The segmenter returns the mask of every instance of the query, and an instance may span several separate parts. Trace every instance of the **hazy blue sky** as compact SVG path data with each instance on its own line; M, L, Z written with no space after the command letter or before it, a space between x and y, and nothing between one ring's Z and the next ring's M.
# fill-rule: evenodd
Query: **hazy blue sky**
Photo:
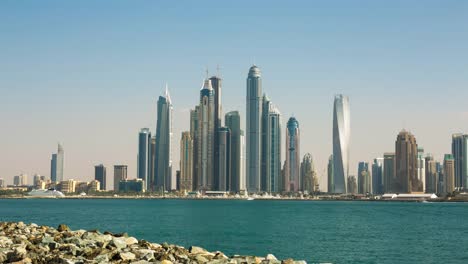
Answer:
M333 95L343 93L350 97L351 113L351 149L350 172L355 175L358 160L368 161L394 149L395 136L403 127L413 132L419 144L438 158L450 151L451 133L468 131L468 1L346 1L32 1L2 0L0 5L0 174L10 185L13 176L20 173L50 175L50 155L57 149L57 142L62 142L65 149L65 178L90 179L94 176L94 164L104 163L108 168L108 177L113 178L113 164L129 164L129 177L136 176L137 135L140 128L149 127L154 133L156 121L156 99L163 91L164 83L168 81L174 105L174 165L178 169L180 132L189 128L189 111L198 101L206 66L213 74L218 63L224 80L223 95L223 111L240 110L245 123L245 80L251 63L255 63L262 69L264 90L282 113L284 130L288 117L294 114L299 121L302 135L301 154L309 152L313 155L321 180L322 189L326 189L325 170L328 157L331 153Z

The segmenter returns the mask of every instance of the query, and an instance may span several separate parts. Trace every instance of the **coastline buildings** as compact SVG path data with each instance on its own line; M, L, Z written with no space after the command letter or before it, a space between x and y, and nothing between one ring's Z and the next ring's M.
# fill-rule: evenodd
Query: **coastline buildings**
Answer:
M425 159L425 169L426 167L425 174L425 192L428 193L438 193L437 187L438 179L437 163L430 154Z
M95 166L95 180L99 182L100 184L100 190L107 190L106 175L106 167L102 164Z
M334 163L333 155L330 155L329 160L328 158L327 173L328 189L328 193L335 193L334 186L334 178L333 161Z
M316 191L317 191L318 180L316 174L315 170L312 156L310 153L306 153L303 158L300 167L300 171L302 183L301 184L302 187L304 192L312 193Z
M463 134L460 133L452 135L452 154L454 159L455 173L455 188L461 190L466 190L468 186L468 134Z
M151 131L147 128L142 128L139 133L138 142L138 149L137 162L138 160L137 169L137 178L142 179L144 182L145 189L151 189L150 184L149 186L150 181L151 157Z
M387 152L389 153L384 153L384 164L383 168L384 188L384 192L387 193L391 193L396 192L396 186L395 188L396 183L395 162L395 153L393 153Z
M0 178L0 188L5 188L6 187L5 180L2 178Z
M262 162L261 177L261 190L270 193L275 193L284 189L279 183L281 175L281 115L277 108L268 100L266 96L264 98L262 116L262 153L261 158Z
M285 179L284 188L286 192L297 192L302 190L300 175L300 137L299 122L292 116L288 121L287 125L286 134L286 164Z
M357 180L355 176L351 175L347 177L347 186L348 194L356 194L357 192Z
M188 191L188 192L192 191L193 185L193 145L193 141L190 132L186 131L187 132L182 132L182 135L180 143L180 189L178 190L184 191Z
M198 158L197 190L208 191L213 190L214 176L214 136L215 132L214 113L214 92L210 80L206 79L202 88L200 91L200 102L198 116L198 133L197 138Z
M261 173L261 137L262 99L262 83L260 70L257 66L253 65L249 70L247 81L246 113L246 170L247 188L248 192L255 193L261 191L261 179L260 181Z
M199 153L199 142L198 144L199 138L199 110L200 106L198 105L192 110L190 110L190 135L193 142L193 158L192 162L193 166L192 173L192 190L197 190L198 186L198 181L199 159L198 157Z
M119 186L120 181L128 180L127 179L127 165L114 165L114 191L120 191Z
M443 179L444 185L444 193L446 194L450 194L454 192L455 188L455 161L452 155L447 153L444 157L443 169L444 181Z
M59 142L58 146L58 150L57 153L52 154L51 163L51 181L54 182L59 182L63 181L64 177L63 178L64 168L64 150L61 144Z
M383 194L384 192L384 169L383 171L384 165L384 158L375 158L372 165L372 193L375 194Z
M14 176L13 181L13 185L16 186L23 186L27 185L27 174L22 174Z
M422 190L424 193L425 189L425 180L426 172L424 152L424 148L420 147L418 147L417 150L417 176L418 182L422 183Z
M171 144L172 138L172 113L173 109L171 100L168 89L166 84L165 95L159 97L157 104L157 121L155 143L155 151L154 174L154 186L152 189L156 191L171 191L172 175Z
M397 139L395 143L396 149L395 159L395 163L396 183L394 192L399 193L406 193L423 192L423 183L419 180L417 172L418 154L417 145L415 137L410 132L403 130L398 134Z
M244 172L242 164L242 157L243 159L242 149L243 131L241 130L240 123L240 115L238 111L232 111L225 114L225 125L230 131L230 170L229 174L231 179L230 187L230 191L235 192L240 192L241 190L245 190L245 183Z
M333 159L334 193L348 193L347 188L347 182L349 170L349 151L350 129L350 120L349 101L348 97L341 95L337 95L334 100L333 121Z
M222 125L222 92L222 79L218 76L213 76L208 80L210 80L214 95L214 105L213 109L214 113L213 125L214 129L213 140L213 172L214 170L213 179L213 187L218 189L222 180L218 174L220 163L221 162L219 158L220 153L219 130Z
M143 180L139 178L130 180L127 179L119 181L119 192L144 192L145 190L145 184Z

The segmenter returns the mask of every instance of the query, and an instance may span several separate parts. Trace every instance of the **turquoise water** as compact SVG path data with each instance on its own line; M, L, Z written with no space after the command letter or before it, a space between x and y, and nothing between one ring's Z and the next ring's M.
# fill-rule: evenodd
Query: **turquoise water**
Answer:
M186 246L195 245L204 247L212 251L219 250L229 254L264 255L272 253L279 258L305 259L310 263L321 262L344 263L468 263L468 204L459 203L329 202L294 201L244 201L222 200L127 200L101 199L91 200L47 199L7 200L0 200L0 221L16 221L33 222L38 224L56 226L60 223L66 223L73 229L99 229L100 231L125 232L138 238L160 243L165 242Z

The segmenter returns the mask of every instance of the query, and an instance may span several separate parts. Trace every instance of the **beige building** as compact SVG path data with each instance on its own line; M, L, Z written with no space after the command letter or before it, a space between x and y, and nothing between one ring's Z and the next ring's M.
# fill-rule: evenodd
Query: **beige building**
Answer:
M452 193L455 189L455 162L453 156L450 154L446 154L444 158L444 166L443 164L444 177L443 181L444 181L444 191L447 195L448 194Z
M182 135L180 143L180 191L192 191L193 181L193 140L189 132L182 132Z
M395 173L396 177L395 190L392 192L399 193L412 193L423 192L423 183L418 177L417 170L418 156L418 152L416 140L414 136L409 132L404 130L399 133L395 145L396 145L395 162Z
M127 165L115 165L114 168L114 191L119 191L119 185L120 181L124 181L127 180Z
M60 183L60 191L64 193L74 193L76 189L76 181L75 181L72 179L68 180L62 181Z

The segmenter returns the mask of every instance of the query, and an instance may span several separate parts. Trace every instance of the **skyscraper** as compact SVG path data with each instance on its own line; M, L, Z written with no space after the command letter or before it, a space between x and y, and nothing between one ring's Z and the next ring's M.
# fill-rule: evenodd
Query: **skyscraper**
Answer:
M172 109L173 109L171 100L167 86L166 87L165 95L159 97L157 104L157 124L156 129L155 164L155 171L154 175L155 179L155 186L154 190L158 191L162 190L171 191L172 173L171 144L172 138Z
M300 175L300 135L299 124L296 118L292 117L288 120L286 132L286 168L285 187L286 191L297 192L302 190Z
M219 170L219 162L220 164L219 155L219 143L218 130L222 125L222 79L218 76L212 76L209 80L211 81L211 85L213 89L214 97L214 127L213 154L214 152L213 159L214 159L213 164L214 175L213 182L214 186L218 187L220 183L219 175L217 173Z
M450 154L446 154L444 157L444 163L443 167L444 181L445 193L447 194L451 194L455 189L455 181L454 183L455 177L455 162L453 156Z
M231 179L230 191L234 192L238 192L245 189L241 189L241 176L245 174L241 169L241 156L243 156L241 153L241 136L242 132L240 126L240 116L238 111L228 112L225 116L225 126L229 128L230 132L230 168L230 172L229 172Z
M16 186L23 186L27 185L27 174L23 174L22 172L22 174L15 176L14 177L13 184Z
M144 180L144 188L147 190L151 190L150 182L151 154L151 134L149 128L142 128L139 133L138 153L137 158L138 162L137 167L137 178Z
M192 179L193 181L193 141L191 137L190 132L182 132L182 135L180 143L180 190L185 191L192 191L193 184Z
M254 65L250 68L247 80L246 117L246 144L247 148L246 153L246 167L247 190L250 192L259 192L261 188L261 183L260 179L261 175L261 131L262 103L262 83L260 69Z
M334 183L335 193L347 193L347 182L349 171L349 151L350 129L350 120L349 101L348 97L341 95L337 95L334 100L333 123L333 148L334 168Z
M195 109L191 110L190 113L190 132L191 138L193 142L193 159L192 164L193 162L192 181L192 190L194 190L198 189L198 185L199 157L199 123L199 110L200 106L195 106Z
M261 153L260 157L261 162L260 173L260 187L261 191L267 191L267 189L270 189L267 182L267 163L268 157L267 145L268 147L267 133L269 118L269 111L272 104L265 93L262 98L262 105L261 128Z
M246 150L245 143L246 145L245 135L243 130L241 130L240 133L240 167L239 172L240 170L239 183L239 191L244 193L247 189L246 170Z
M328 182L328 193L335 193L334 186L334 169L333 171L334 162L333 155L330 155L328 162L327 170Z
M218 164L217 179L218 177L217 184L217 191L231 191L231 176L230 174L231 170L230 165L231 167L231 156L230 158L231 150L231 135L230 131L228 127L220 127L217 132L218 134Z
M262 129L264 134L262 144L262 164L262 179L262 184L261 189L269 193L274 193L278 192L282 189L279 184L279 182L281 175L281 115L277 108L270 103L268 109L264 108L263 114L265 118Z
M211 81L208 79L204 81L204 85L200 92L199 124L198 130L199 129L197 141L198 147L198 179L197 181L198 185L197 189L202 190L213 190L214 172L214 136L215 132L214 121L214 91L211 85Z
M396 192L396 186L395 188L396 183L395 162L395 153L384 153L384 170L383 174L384 178L384 189L385 193L391 193Z
M452 154L454 159L455 173L455 188L463 190L466 190L468 185L468 134L452 134Z
M425 189L425 179L426 174L425 170L426 170L425 164L424 149L425 148L419 147L417 149L418 154L417 155L417 177L418 181L422 183L422 190L424 193Z
M106 185L106 167L102 164L95 166L95 180L99 181L100 185L100 189L103 190L107 190Z
M56 154L52 154L51 163L51 181L54 182L58 182L63 181L64 165L64 150L61 144L59 142L58 146L58 150Z
M312 156L310 153L306 153L308 154L305 154L302 160L300 168L300 172L302 181L301 185L303 186L303 190L309 192L309 193L313 193L317 184L317 179Z
M119 187L120 181L123 181L127 180L127 165L114 165L114 191L119 191Z
M399 134L395 143L396 147L395 161L396 183L394 191L398 193L404 193L423 192L423 183L418 179L417 170L418 156L417 145L415 137L410 132L403 130Z
M371 177L369 169L369 163L367 162L359 162L358 167L358 193L363 194L372 193L371 186Z
M348 194L356 194L357 192L357 180L355 176L353 175L349 175L347 179L347 188Z
M150 170L149 181L147 186L148 190L153 191L154 191L155 185L155 166L156 146L156 140L155 136L152 136L151 138L150 149L150 162L149 167L150 165Z
M372 193L375 194L383 194L384 192L384 169L383 171L384 165L384 158L375 158L372 165Z
M425 171L425 192L428 193L437 193L437 186L438 178L437 163L433 158L431 155L427 155L425 159L425 166L426 170Z

